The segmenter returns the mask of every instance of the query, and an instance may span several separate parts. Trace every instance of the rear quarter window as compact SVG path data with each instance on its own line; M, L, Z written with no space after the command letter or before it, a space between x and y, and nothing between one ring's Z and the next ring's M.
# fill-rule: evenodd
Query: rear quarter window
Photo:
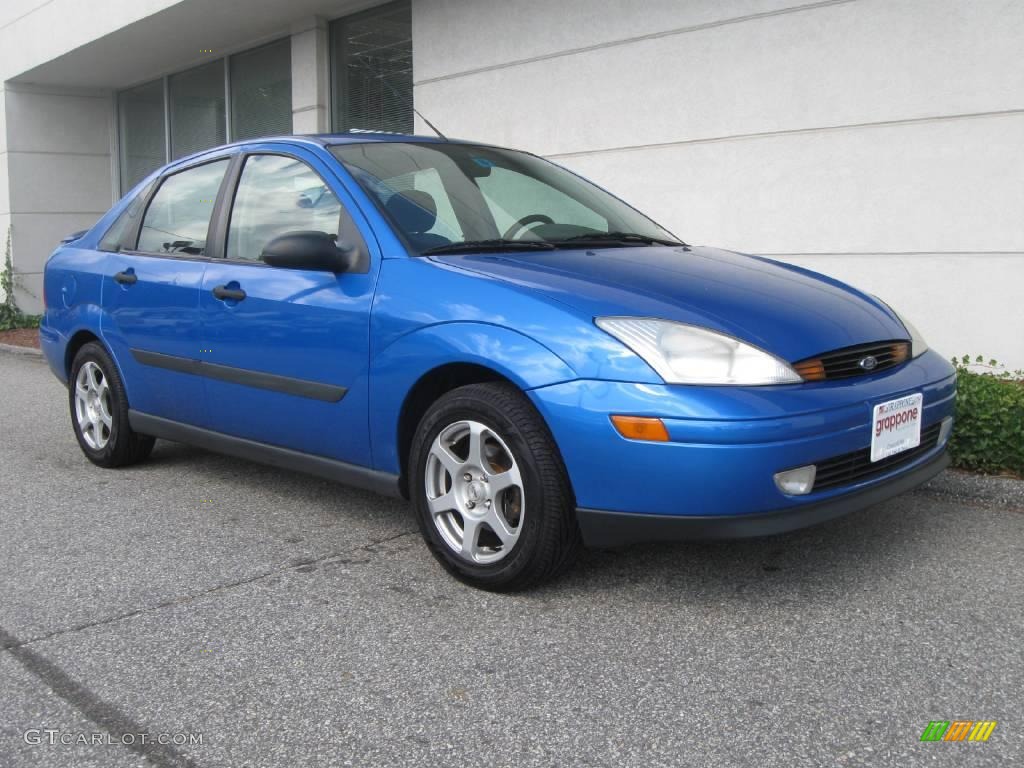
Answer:
M149 196L155 182L153 182L140 191L110 226L100 241L98 246L100 250L114 252L134 249L136 243L127 241L130 239L134 240L134 234L137 230L136 225L142 212L146 200Z

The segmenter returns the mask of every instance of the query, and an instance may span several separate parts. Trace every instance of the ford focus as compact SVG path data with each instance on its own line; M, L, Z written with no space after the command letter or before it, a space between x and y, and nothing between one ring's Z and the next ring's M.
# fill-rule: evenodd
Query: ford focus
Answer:
M192 444L409 499L427 545L446 570L474 586L494 590L522 589L550 578L570 563L580 546L613 547L644 541L761 536L818 524L914 488L943 469L954 415L955 372L907 320L880 299L817 273L763 258L689 244L597 185L535 155L482 144L395 135L350 134L264 139L221 147L173 162L145 179L89 230L64 239L46 264L41 344L52 371L67 385L71 427L86 458L102 467L121 467L147 459L157 438Z

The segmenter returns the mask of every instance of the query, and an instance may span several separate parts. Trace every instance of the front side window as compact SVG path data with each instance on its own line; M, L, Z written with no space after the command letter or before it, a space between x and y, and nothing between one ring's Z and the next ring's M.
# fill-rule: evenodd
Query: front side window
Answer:
M617 198L553 163L525 153L491 147L445 143L380 141L334 145L331 151L375 201L414 253L467 251L473 248L502 249L588 248L679 244L671 233Z
M204 255L211 216L220 186L229 162L224 159L194 167L166 177L147 208L142 224L137 249L145 253Z
M238 184L228 230L226 254L229 259L258 260L267 244L275 238L288 232L317 231L339 236L340 203L319 175L302 161L279 155L254 155L247 158Z

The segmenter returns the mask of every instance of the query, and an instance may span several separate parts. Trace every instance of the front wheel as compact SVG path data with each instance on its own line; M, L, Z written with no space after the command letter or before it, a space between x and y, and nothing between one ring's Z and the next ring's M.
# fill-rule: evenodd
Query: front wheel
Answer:
M128 402L123 385L115 365L104 347L94 341L82 346L75 356L70 370L69 395L72 425L81 449L88 459L99 466L110 468L129 465L145 459L150 453L155 442L153 437L137 434L131 429L128 419Z
M580 545L572 492L561 458L546 425L526 397L512 385L492 383L464 386L443 396L425 413L413 441L410 465L412 497L423 536L436 558L455 576L476 587L498 591L520 590L550 579L571 562Z

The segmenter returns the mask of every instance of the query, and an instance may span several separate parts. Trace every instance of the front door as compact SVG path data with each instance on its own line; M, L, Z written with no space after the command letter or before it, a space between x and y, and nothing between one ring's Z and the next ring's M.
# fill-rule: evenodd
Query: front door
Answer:
M112 266L102 292L104 336L120 366L133 410L198 426L205 421L203 381L193 373L201 348L199 301L211 214L230 160L222 158L170 174L161 181L142 218L141 228L130 227L130 242L119 242L105 259Z
M312 154L296 150L288 154L253 152L244 159L230 211L226 210L224 258L209 261L200 293L204 371L211 430L365 466L371 465L367 422L369 317L375 276L371 255L353 220L344 190L328 167ZM281 234L298 231L322 231L358 245L362 255L358 267L344 274L270 267L259 258L268 242Z

